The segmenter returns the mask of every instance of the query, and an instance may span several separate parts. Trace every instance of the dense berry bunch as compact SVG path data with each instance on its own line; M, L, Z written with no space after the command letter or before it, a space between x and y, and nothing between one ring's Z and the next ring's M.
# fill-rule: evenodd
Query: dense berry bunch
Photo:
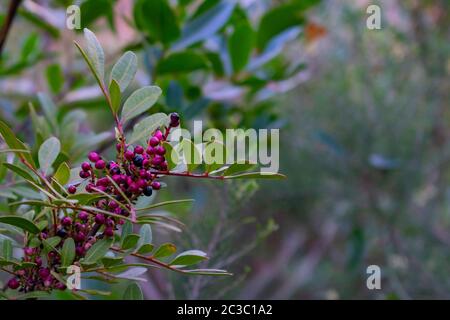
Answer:
M158 174L168 170L168 165L165 157L166 153L163 143L167 138L171 129L179 125L179 116L174 112L170 117L170 125L162 132L159 128L150 136L145 147L140 145L131 146L122 141L116 145L117 153L116 161L105 161L97 152L89 152L88 161L81 163L80 177L84 179L82 183L69 186L67 190L68 194L75 194L82 185L88 193L98 193L101 198L93 204L98 211L77 211L59 218L55 226L45 229L38 235L41 240L56 236L60 237L61 241L55 245L55 249L61 249L66 239L73 238L75 245L75 262L84 257L86 253L98 239L113 237L116 229L125 222L121 217L129 217L134 211L133 205L140 196L151 196L154 190L161 189L161 184L158 180ZM33 248L28 247L24 249L24 261L33 263L36 267L19 270L15 273L15 277L9 280L7 287L25 292L37 290L65 289L65 285L55 278L51 271L56 271L61 264L61 259L57 251L50 251L46 256L46 264L43 260L44 246ZM104 210L112 214L97 213Z

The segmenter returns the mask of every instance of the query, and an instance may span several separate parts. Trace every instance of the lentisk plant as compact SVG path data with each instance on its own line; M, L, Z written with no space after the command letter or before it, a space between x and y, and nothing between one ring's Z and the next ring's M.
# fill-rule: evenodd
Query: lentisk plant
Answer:
M168 115L161 113L149 115L136 123L131 134L127 137L124 129L127 122L147 112L155 103L161 94L161 89L156 86L143 87L133 92L122 105L121 95L133 79L137 69L137 59L133 52L126 52L113 67L106 86L104 72L105 57L102 47L93 33L85 29L86 50L76 43L102 91L116 123L115 132L117 141L115 159L109 160L93 150L78 168L71 169L65 161L54 170L53 166L61 151L61 144L57 137L50 137L41 144L36 157L5 123L0 121L0 132L7 146L2 152L14 155L4 166L22 179L33 191L26 194L18 201L8 203L11 215L0 214L0 234L1 238L0 265L1 270L11 275L2 294L6 298L24 298L45 295L55 289L68 291L66 286L68 266L74 265L80 268L83 277L97 273L96 279L108 282L115 279L135 279L142 272L142 268L158 267L189 275L231 275L227 271L214 269L190 269L189 267L208 258L206 253L199 250L189 250L172 257L176 252L175 244L167 243L154 247L150 224L176 230L181 223L172 217L150 213L152 209L174 203L187 202L192 200L179 200L162 202L143 207L138 206L138 200L142 197L148 197L166 185L160 180L166 176L173 176L222 180L247 177L282 178L281 174L263 175L256 172L251 174L239 174L252 166L247 163L225 166L218 164L185 164L187 155L186 149L192 147L192 152L199 152L191 143L171 143L169 137L172 130L180 126L180 116L175 113ZM84 294L101 294L87 287L70 291L75 297L82 298ZM143 263L130 263L124 259L129 256L140 259ZM25 214L19 214L19 207L28 210ZM125 294L131 290L136 290L136 285L132 284ZM18 255L14 248L21 248L23 253ZM194 172L199 168L204 168L203 172ZM14 294L17 289L22 295ZM37 157L39 166L34 162Z

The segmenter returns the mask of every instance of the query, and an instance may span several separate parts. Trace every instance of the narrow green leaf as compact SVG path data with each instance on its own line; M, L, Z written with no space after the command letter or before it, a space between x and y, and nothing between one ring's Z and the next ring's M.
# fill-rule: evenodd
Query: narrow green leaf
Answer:
M58 126L56 118L57 114L57 108L53 101L52 100L46 93L40 92L37 95L41 106L45 116L53 128L54 129L56 130Z
M91 62L98 77L103 84L104 74L104 67L105 61L104 52L102 47L98 40L93 32L86 28L84 30L84 34L87 45L86 52Z
M226 271L227 270L213 269L195 269L193 270L183 270L182 269L183 273L193 275L201 275L220 276L230 276L233 274Z
M123 300L143 300L143 294L141 288L135 283L133 283L129 285L125 291L123 296Z
M129 234L123 241L122 245L122 249L126 250L129 249L134 248L137 244L139 240L140 236L136 234Z
M45 249L49 252L54 251L58 253L59 255L59 250L55 247L61 242L61 238L57 236L55 236L50 238L42 240Z
M223 0L207 11L187 23L183 29L181 37L172 47L173 50L179 50L201 41L208 39L212 36L227 23L233 11L237 1L231 0Z
M147 86L137 90L131 94L125 102L123 107L122 114L122 121L125 122L141 114L151 108L156 102L161 94L161 89L156 86Z
M116 115L117 115L120 109L121 99L121 94L119 85L115 79L112 79L109 87L109 91L111 100L112 108L112 112Z
M61 262L63 267L71 265L75 257L75 244L73 239L71 238L67 238L64 242L61 253L62 257Z
M209 60L205 59L207 58L201 54L188 50L190 51L176 52L171 54L166 57L159 62L157 66L157 74L178 73L187 73L192 72L198 70L205 69L209 68Z
M169 143L165 141L163 143L163 147L165 148L166 152L166 157L165 155L168 165L168 169L171 170L175 168L178 164L180 160L179 157L178 153L174 147Z
M13 249L12 248L12 244L11 240L7 239L4 239L2 242L2 253L3 257L6 261L11 260L12 256Z
M111 76L110 83L112 83L112 80L115 80L119 86L121 92L124 92L133 79L137 71L137 58L135 54L130 51L126 51L122 56L116 63L113 68L111 72Z
M169 256L176 252L176 246L170 243L166 243L164 244L163 244L158 248L153 256L155 258L161 258Z
M249 60L254 43L255 35L254 37L254 32L249 23L238 25L229 39L228 44L228 49L232 65L234 72L238 72L242 70L247 64Z
M46 74L47 82L52 93L56 94L60 92L64 84L64 76L63 71L60 64L55 63L48 66L45 73Z
M138 211L144 211L159 207L169 205L175 204L186 203L194 202L196 200L192 199L184 199L180 200L174 200L166 201L158 203L142 208L135 209Z
M286 177L285 175L278 173L271 173L265 174L258 172L252 172L250 173L246 173L230 176L224 176L224 179L273 179L285 179Z
M24 178L25 180L35 182L34 178L25 170L20 167L13 164L7 163L3 163L3 167L4 166L15 173Z
M113 239L103 239L99 240L88 250L84 259L85 264L93 264L99 260L99 259L103 258L110 248L113 242Z
M188 139L183 139L180 144L181 150L182 148L182 153L187 166L188 172L193 172L201 163L201 159L202 161L201 155L199 151L192 141Z
M223 173L222 175L226 176L230 176L236 173L242 172L248 170L256 165L256 164L246 161L245 163L234 163L229 166Z
M149 243L148 243L139 247L139 248L136 252L136 253L141 254L148 254L152 252L154 248L154 245Z
M18 139L16 137L12 130L2 121L0 121L0 133L8 146L12 149L23 150L28 150L28 148ZM20 153L21 156L26 159L29 164L34 168L35 168L35 164L33 159L29 151L28 152Z
M0 223L3 223L15 226L20 228L31 233L36 234L40 232L39 228L32 222L29 220L21 217L15 216L1 216L0 219Z
M69 181L70 177L70 169L66 162L62 162L58 168L54 176L54 177L61 185L65 185Z
M38 154L39 164L40 164L40 168L44 175L47 175L49 169L52 165L60 152L61 146L59 140L55 137L51 137L45 141L40 147Z
M152 242L152 231L150 225L146 225L142 226L139 232L140 238L138 243L137 246L139 248L146 244L151 244Z
M167 125L169 121L169 117L164 113L155 113L145 118L140 121L133 127L133 131L131 137L126 140L130 143L140 142L145 144L146 142L145 140L158 128Z
M205 252L198 250L188 250L177 255L170 263L170 265L185 266L195 264L205 260L208 259L207 255Z

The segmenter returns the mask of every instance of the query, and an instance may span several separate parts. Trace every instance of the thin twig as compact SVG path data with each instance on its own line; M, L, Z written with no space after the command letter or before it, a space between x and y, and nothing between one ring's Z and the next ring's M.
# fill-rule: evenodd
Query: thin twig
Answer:
M5 19L5 21L0 31L0 59L2 54L3 48L5 43L12 24L15 16L16 16L17 10L20 5L22 1L23 0L11 0L7 15Z

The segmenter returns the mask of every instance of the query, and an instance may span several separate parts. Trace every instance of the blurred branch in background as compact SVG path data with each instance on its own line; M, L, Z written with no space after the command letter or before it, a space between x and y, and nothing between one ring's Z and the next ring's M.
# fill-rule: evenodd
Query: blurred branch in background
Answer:
M23 0L11 0L10 3L6 17L4 19L3 24L0 30L0 58L1 60L4 45L6 41L9 31L12 25L14 19L16 15L18 9L22 1Z

